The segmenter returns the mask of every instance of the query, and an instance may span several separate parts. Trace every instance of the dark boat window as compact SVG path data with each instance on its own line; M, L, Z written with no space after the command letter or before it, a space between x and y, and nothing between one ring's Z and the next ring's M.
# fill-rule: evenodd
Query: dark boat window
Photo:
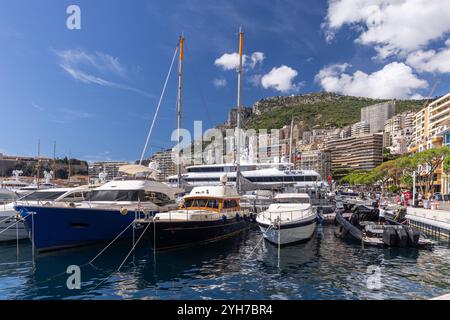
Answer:
M206 207L207 203L209 199L186 199L184 202L184 206L185 208L196 207Z
M224 209L233 208L237 207L238 205L236 201L237 200L225 200L224 203L223 207Z
M201 168L189 168L187 171L191 173L192 172L224 172L224 168L222 167L205 167Z
M18 200L23 201L48 201L52 201L63 195L66 192L54 191L56 192L46 191L47 192L40 191L36 191Z
M144 201L145 195L141 191L137 190L94 190L90 192L88 197L89 201Z
M207 205L208 208L218 209L219 207L219 202L215 199L209 199Z
M70 194L62 199L61 200L61 201L66 202L80 202L84 200L86 195L86 193L82 192L75 192L71 194Z
M273 202L282 204L285 203L297 203L295 204L304 203L310 203L310 202L309 198L287 198L283 199L275 199L275 201Z
M174 203L175 201L171 199L170 198L169 196L163 193L158 192L154 192L146 191L145 190L143 199L141 199L141 201L150 202L154 203L158 205L166 204L170 203Z
M183 204L182 208L209 208L218 209L219 207L219 201L216 199L205 198L207 199L186 199Z

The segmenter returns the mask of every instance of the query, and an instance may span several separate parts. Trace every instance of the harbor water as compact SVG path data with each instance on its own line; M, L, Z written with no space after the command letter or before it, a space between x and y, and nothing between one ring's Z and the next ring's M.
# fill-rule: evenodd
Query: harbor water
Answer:
M32 263L31 246L28 241L21 242L18 258L15 243L0 245L0 299L427 299L445 294L450 292L450 246L448 242L440 242L431 250L364 247L335 237L334 226L319 227L313 238L307 242L282 248L280 265L278 269L277 247L262 240L260 231L254 228L237 237L208 245L172 251L153 253L146 243L142 243L119 272L114 272L131 249L131 241L126 240L114 245L91 265L86 263L102 250L105 244L39 255ZM67 282L69 275L66 271L70 265L80 266L80 289L68 289ZM373 281L374 274L379 281Z

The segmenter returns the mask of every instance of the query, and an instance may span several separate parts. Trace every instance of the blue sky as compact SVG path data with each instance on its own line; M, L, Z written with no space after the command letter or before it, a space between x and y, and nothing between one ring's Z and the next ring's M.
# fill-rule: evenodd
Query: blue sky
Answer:
M0 126L0 152L10 154L35 155L39 138L43 154L52 155L53 141L57 141L57 156L69 155L89 160L134 160L139 158L146 136L179 35L183 32L186 38L183 123L185 128L192 129L194 120L203 120L204 130L226 120L227 112L236 102L236 76L233 53L237 50L237 34L240 24L244 29L246 62L243 100L246 107L267 96L299 94L324 90L353 95L389 98L421 97L429 95L434 82L439 81L434 96L449 92L450 68L450 9L448 3L436 0L338 0L334 1L262 0L227 1L177 0L153 1L147 0L43 1L3 0L0 4L0 107L2 119ZM176 127L176 71L171 77L147 156L163 147L171 147L170 135ZM66 7L75 4L81 8L81 30L68 30Z

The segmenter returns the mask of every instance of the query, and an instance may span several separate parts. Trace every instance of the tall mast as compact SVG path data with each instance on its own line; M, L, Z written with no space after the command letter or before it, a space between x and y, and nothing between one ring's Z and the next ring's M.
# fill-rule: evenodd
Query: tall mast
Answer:
M68 183L70 183L72 170L71 169L71 151L69 151L68 167Z
M177 108L178 118L178 162L177 166L178 182L178 187L181 188L181 133L181 123L182 101L182 89L183 69L184 47L184 38L182 34L179 41L179 58L178 81L178 104Z
M290 133L289 154L289 168L291 168L291 163L293 163L292 158L292 153L293 147L292 149L293 140L293 136L294 120L294 116L292 116L290 129Z
M242 106L241 99L242 85L243 63L243 36L242 27L240 27L239 34L239 57L238 78L238 82L237 105L237 139L235 156L236 158L236 187L238 192L240 192L240 155L241 143L240 139L241 117L241 104Z
M38 154L36 176L36 181L37 189L39 189L40 167L41 158L40 155L40 139L38 139Z
M53 179L56 180L56 141L54 141L53 156Z

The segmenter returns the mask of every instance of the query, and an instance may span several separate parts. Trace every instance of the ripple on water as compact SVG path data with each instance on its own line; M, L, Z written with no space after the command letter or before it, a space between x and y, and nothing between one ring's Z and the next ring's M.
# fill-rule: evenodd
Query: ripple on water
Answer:
M141 245L119 273L115 272L130 248L130 241L124 241L109 250L96 261L94 266L84 264L102 249L102 245L76 249L39 256L34 267L30 260L31 250L29 243L22 242L19 260L25 261L17 264L16 245L0 245L0 298L5 299L281 299L424 299L443 294L450 290L450 248L448 243L442 242L432 250L361 248L359 244L344 242L334 236L334 226L320 228L314 238L307 242L282 248L279 269L277 247L261 240L261 235L258 230L252 230L236 238L205 246L159 253L155 257L146 245ZM82 290L68 290L66 284L67 276L65 269L72 264L81 265ZM368 266L380 267L381 288L375 290L368 287Z

